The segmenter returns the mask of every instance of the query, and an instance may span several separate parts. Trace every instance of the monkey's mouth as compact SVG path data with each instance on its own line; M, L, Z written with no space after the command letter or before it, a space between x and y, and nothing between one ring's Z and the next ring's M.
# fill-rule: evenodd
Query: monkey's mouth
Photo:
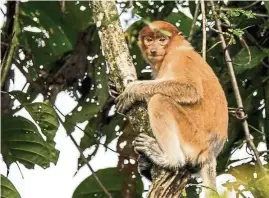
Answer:
M155 59L163 58L163 55L149 55L148 58L153 59L154 59L157 58Z

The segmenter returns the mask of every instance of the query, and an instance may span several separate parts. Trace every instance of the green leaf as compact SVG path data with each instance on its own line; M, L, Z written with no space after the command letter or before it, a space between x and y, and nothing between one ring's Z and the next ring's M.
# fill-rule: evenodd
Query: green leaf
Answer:
M66 10L64 14L61 10L60 3L55 1L38 2L30 1L29 2L25 2L20 5L20 23L22 31L19 37L19 43L32 53L31 54L33 58L34 65L38 67L42 64L46 69L46 65L56 60L66 52L72 50L76 42L78 35L78 33L86 29L89 24L92 23L91 10L88 2L66 2Z
M56 163L58 159L59 153L59 151L55 149L55 145L54 138L58 129L59 125L57 115L50 102L46 101L46 102L31 103L31 104L24 105L26 109L30 114L34 121L38 124L41 129L42 133L46 136L46 140L48 147L50 151L50 161L54 163Z
M1 176L1 198L21 198L21 197L14 185L12 184L10 180L9 180L5 177L2 175Z
M1 117L2 125L2 141L1 139L2 146L2 150L3 158L8 167L12 162L18 161L23 164L28 168L33 168L35 164L39 165L44 168L49 167L49 160L50 152L46 143L38 131L37 127L33 123L27 119L23 117L17 116L19 117L13 117L9 115L6 115Z
M186 36L188 36L192 25L192 19L191 19L183 13L181 12L176 13L172 12L171 13L171 14L164 19L164 20L169 22L175 25L179 24L179 25L178 29ZM196 24L195 29L195 30L199 30L200 29Z
M13 91L9 93L18 100L21 104L28 112L31 116L35 122L40 128L42 133L46 136L46 142L48 147L50 151L50 161L54 163L56 163L58 159L59 155L59 151L55 149L55 145L54 138L58 129L59 125L59 121L58 120L57 115L53 107L50 103L49 101L33 103L29 103L30 97L29 97L24 93L20 91Z
M121 197L121 191L125 181L124 179L125 177L125 173L120 171L120 174L116 168L106 168L108 169L103 169L96 172L97 177L98 177L108 191L111 193L112 197ZM106 195L98 184L93 176L91 175L82 182L76 189L73 195L73 198L87 198L92 197L103 198L107 197ZM137 198L141 198L142 196L143 188L143 184L141 179L140 176L136 175L136 187L135 186L136 192L136 196Z
M92 118L97 115L99 111L103 108L103 106L106 102L109 96L108 91L108 76L106 73L106 66L103 64L98 67L94 72L96 76L95 75L94 83L94 87L86 98L79 102L76 108L72 111L72 115L66 116L66 120L64 124L64 126L66 129L68 133L72 132L73 128L77 123L81 123Z
M238 74L243 73L243 72L256 66L259 65L264 58L269 55L264 51L261 51L261 50L254 46L249 46L249 50L251 55L251 59L249 63L249 59L250 57L247 48L244 48L239 51L233 58L233 62L235 66L235 72Z

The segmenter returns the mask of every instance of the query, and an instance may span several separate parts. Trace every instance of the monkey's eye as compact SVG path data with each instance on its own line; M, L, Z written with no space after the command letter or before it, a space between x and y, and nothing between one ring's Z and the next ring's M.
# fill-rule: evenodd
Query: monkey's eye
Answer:
M160 43L161 42L164 42L168 39L164 37L160 37L162 38L159 38Z
M145 37L144 39L146 43L150 43L154 40L150 37Z

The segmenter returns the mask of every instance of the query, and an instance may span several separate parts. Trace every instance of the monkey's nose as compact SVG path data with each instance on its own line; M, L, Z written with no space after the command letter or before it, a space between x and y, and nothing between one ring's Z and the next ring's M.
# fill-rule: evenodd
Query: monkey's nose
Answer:
M156 49L151 49L150 51L151 55L155 55L156 53Z

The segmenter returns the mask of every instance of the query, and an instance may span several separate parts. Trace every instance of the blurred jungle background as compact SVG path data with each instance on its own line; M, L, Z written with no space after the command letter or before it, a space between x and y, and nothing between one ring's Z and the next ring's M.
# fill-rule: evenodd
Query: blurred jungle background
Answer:
M95 178L97 177L113 197L143 197L149 187L149 183L137 173L136 155L133 151L131 144L135 134L124 117L116 113L113 99L109 94L108 84L109 74L108 64L103 56L97 29L93 19L91 4L87 1L30 1L24 2L8 1L1 4L1 158L1 197L11 198L52 197L71 197L75 198L90 197L107 197ZM223 32L231 57L248 121L248 126L260 160L264 169L268 170L269 154L269 1L215 1L217 16L221 21ZM118 19L120 19L139 79L150 79L150 67L143 59L137 45L137 36L141 28L148 22L156 20L164 20L175 24L201 55L202 48L202 18L200 2L190 1L117 1ZM218 156L218 185L222 185L221 192L230 197L269 197L269 187L266 181L266 174L260 172L259 164L251 149L246 145L246 137L240 120L231 114L229 124L229 138L222 153ZM230 76L227 69L224 52L219 41L219 32L216 27L210 4L205 0L206 21L206 60L216 73L225 91L229 107L236 108L237 106ZM195 180L192 180L183 196L191 198L198 197L201 189Z

